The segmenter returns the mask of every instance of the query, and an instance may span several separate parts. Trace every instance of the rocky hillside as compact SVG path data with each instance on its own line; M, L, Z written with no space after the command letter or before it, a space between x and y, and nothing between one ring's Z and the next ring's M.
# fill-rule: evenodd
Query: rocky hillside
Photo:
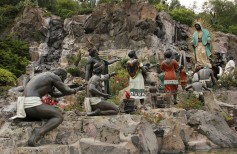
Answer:
M236 108L236 90L226 92L218 91L215 93L216 97L208 97L207 111L197 110L187 111L183 109L173 108L151 110L149 114L153 115L162 114L163 120L159 123L149 120L140 115L122 115L102 117L78 117L72 112L66 112L64 115L65 120L59 127L46 135L41 141L39 147L35 148L27 147L27 140L31 132L33 127L42 125L45 122L25 122L15 123L7 120L14 112L14 103L16 103L16 98L21 95L16 88L12 88L9 92L7 97L0 100L1 107L0 118L0 150L4 153L67 153L73 154L80 153L153 153L176 153L183 152L187 149L192 150L205 150L217 148L232 148L237 147L237 133L228 126L222 116L216 112L221 105L221 110L232 111ZM26 68L32 73L36 73L58 67L68 67L72 65L68 57L78 55L87 60L88 54L87 50L92 47L97 47L105 58L117 57L124 58L130 50L137 50L139 58L146 62L153 58L157 63L163 59L162 54L165 49L170 48L175 51L183 50L188 53L192 53L188 44L191 28L176 22L165 12L157 12L153 6L145 3L120 3L118 4L102 4L97 7L91 15L79 15L63 20L56 16L46 16L47 11L40 8L26 8L22 14L15 20L15 24L9 30L3 34L10 34L17 39L24 40L30 43L30 51L32 63ZM216 32L213 39L213 51L220 51L232 55L237 59L237 37L233 35ZM19 85L22 85L22 76L19 80ZM83 82L83 72L79 81ZM82 72L86 70L81 67Z

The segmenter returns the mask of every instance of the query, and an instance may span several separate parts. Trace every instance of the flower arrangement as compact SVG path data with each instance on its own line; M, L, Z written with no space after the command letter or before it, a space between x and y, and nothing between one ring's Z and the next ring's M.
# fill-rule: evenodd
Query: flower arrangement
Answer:
M54 98L49 95L46 95L41 98L43 99L41 99L44 104L51 105L56 105L59 103L54 99L56 98Z

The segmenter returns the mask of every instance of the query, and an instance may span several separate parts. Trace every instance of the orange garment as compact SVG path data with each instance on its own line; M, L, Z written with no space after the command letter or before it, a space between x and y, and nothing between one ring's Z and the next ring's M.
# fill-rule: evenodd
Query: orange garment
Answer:
M186 70L184 69L182 69L180 73L180 82L181 86L186 86L187 85L188 77L186 73Z
M171 93L175 93L177 91L178 87L178 82L176 74L175 70L176 71L179 67L179 65L176 60L173 59L168 65L166 60L161 63L161 70L165 72L164 80L165 90L167 92Z

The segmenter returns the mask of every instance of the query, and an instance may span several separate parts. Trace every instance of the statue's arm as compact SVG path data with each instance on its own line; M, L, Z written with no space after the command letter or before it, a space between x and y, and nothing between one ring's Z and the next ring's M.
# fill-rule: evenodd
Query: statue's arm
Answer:
M106 94L98 90L97 89L95 85L96 84L90 83L92 84L89 84L88 90L93 94L98 95L103 97L107 97L108 94Z
M107 61L108 66L109 65L114 63L118 61L119 61L121 60L117 58L115 59L114 59Z
M70 87L63 83L59 77L55 75L53 78L53 86L59 90L60 92L59 94L59 92L51 94L58 97L67 95L74 94L78 91L80 90L77 88L71 89Z

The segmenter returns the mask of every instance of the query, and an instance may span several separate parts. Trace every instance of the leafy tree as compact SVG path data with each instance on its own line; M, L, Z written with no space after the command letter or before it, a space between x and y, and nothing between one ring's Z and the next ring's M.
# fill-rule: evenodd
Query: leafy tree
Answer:
M237 32L235 28L232 28L237 26L237 1L221 0L210 0L205 3L204 4L203 8L205 13L210 15L211 17L211 22L217 31L218 30L226 32L230 32L236 34Z
M172 10L176 8L182 7L181 6L180 1L178 0L171 0L171 2L169 6L169 9Z
M192 10L187 9L183 7L182 7L180 8L179 8L172 10L170 14L174 20L178 21L183 24L187 24L187 25L191 26L195 18L195 15Z

